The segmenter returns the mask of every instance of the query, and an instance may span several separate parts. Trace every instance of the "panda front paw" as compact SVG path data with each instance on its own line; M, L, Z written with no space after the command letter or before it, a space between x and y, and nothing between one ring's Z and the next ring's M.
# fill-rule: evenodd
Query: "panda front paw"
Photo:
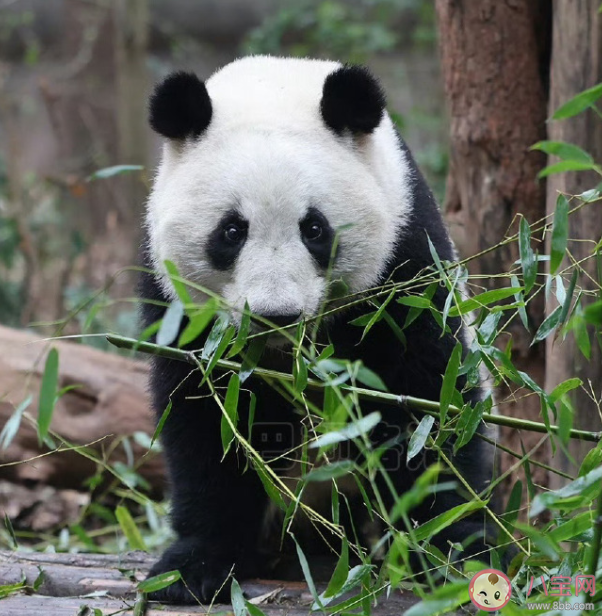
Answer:
M148 594L149 600L175 604L186 604L209 603L213 601L229 601L231 576L236 575L238 579L245 579L251 569L244 564L250 559L241 555L212 554L194 539L182 538L168 548L159 561L151 569L147 577L151 577L164 573L176 570L180 572L181 579L174 583L162 589Z

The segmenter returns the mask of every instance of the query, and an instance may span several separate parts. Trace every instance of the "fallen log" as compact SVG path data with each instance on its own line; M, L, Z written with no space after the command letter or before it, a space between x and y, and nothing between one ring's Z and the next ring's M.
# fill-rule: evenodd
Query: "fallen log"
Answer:
M145 363L114 354L105 353L84 345L65 341L42 341L34 334L0 326L0 430L4 427L18 406L31 396L26 412L36 418L38 406L38 397L46 356L50 348L55 347L59 353L59 389L75 386L57 400L50 429L72 444L80 446L88 444L109 463L128 461L128 451L116 440L140 432L152 435L154 428L146 386L147 368ZM0 452L0 478L28 485L41 483L64 489L82 489L85 480L95 473L96 463L71 450L38 457L51 451L39 443L35 423L24 418L10 445ZM160 493L164 484L164 469L160 455L147 455L147 449L130 440L135 460L144 460L137 471L147 480L156 493Z
M144 578L154 559L151 555L141 552L134 552L117 555L28 553L0 551L0 586L25 582L30 593L37 579L40 583L34 595L19 591L1 600L2 616L37 616L50 613L54 616L93 615L96 608L104 614L118 613L132 615L136 596L136 581ZM251 580L240 584L245 596L267 616L305 616L312 613L313 598L305 583L273 580ZM418 601L412 594L395 591L385 600L384 596L376 599L377 603L370 613L374 616L398 616ZM149 602L146 612L147 616L185 616L209 613L207 608L202 606L175 607ZM210 613L231 613L229 606L214 605ZM323 585L318 587L319 592L325 589Z

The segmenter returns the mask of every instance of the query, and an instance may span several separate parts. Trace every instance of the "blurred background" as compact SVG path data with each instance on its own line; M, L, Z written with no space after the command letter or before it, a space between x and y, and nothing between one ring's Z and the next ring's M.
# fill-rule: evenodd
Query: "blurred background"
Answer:
M77 333L84 324L88 333L116 330L127 335L135 333L134 273L118 270L135 264L144 201L159 152L159 143L146 125L146 100L152 84L174 69L192 70L203 78L240 55L258 53L321 57L368 64L385 84L389 97L389 108L440 200L443 196L447 166L447 128L437 50L434 3L417 0L207 0L192 2L185 0L0 0L0 323L17 327L38 323L56 323L78 307L77 316L63 323L62 334ZM104 302L85 304L104 287L107 291ZM101 338L89 338L88 343L105 348L107 343ZM118 170L94 172L117 165L129 166ZM56 331L48 325L42 331Z

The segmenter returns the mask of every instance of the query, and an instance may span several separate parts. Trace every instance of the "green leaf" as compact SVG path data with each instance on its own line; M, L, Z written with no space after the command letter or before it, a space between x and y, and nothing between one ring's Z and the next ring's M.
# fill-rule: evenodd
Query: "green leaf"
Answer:
M169 260L165 260L164 265L178 297L184 306L194 304L189 293L186 284L179 278L182 278L179 273L175 264Z
M586 511L559 524L558 526L547 533L554 542L559 543L565 541L574 541L576 537L578 537L592 530L594 526L594 520L591 511Z
M141 550L146 551L147 549L141 534L128 509L124 506L118 506L115 511L116 518L132 550Z
M363 365L358 365L355 375L358 381L371 388L377 390L384 391L388 391L386 386L378 374Z
M293 381L294 389L297 394L301 394L307 386L308 380L308 372L307 365L301 352L298 348L293 366Z
M592 156L576 145L559 141L540 141L531 147L532 150L539 150L548 154L556 156L564 160L569 160L580 161L586 163L594 163Z
M462 356L463 345L459 341L455 346L450 356L443 379L440 394L440 421L442 425L445 421L449 407L452 401L457 379Z
M602 326L602 300L601 300L594 303L587 305L584 310L583 316L585 321L593 324L597 326Z
M356 468L355 462L351 460L342 460L313 468L304 478L307 481L319 481L317 482L327 481L348 475L350 473Z
M479 308L483 307L492 303L500 301L517 294L517 290L522 291L521 286L517 289L512 287L509 288L504 288L487 291L461 302L457 305L450 308L449 313L449 317L455 317L469 313Z
M231 604L234 612L234 616L247 616L246 604L241 587L240 586L236 579L232 579L231 586Z
M4 450L8 448L13 440L19 429L24 411L28 408L32 401L33 397L34 396L30 395L20 403L4 426L0 434L0 450Z
M563 306L562 312L560 318L560 324L564 324L568 316L571 305L573 298L574 291L579 277L579 273L578 268L575 268L573 272L569 286Z
M221 423L221 439L224 453L224 457L229 449L234 438L234 432L231 426L230 421L235 427L238 420L238 403L240 387L240 377L236 374L232 374L229 381L224 403L224 407L226 416L222 414Z
M266 616L265 614L260 608L253 604L249 601L245 601L246 608L249 613L250 616Z
M562 443L567 445L570 440L570 431L573 425L574 411L567 398L559 401L559 406L560 406L558 418L558 435Z
M143 581L139 582L137 588L140 592L149 593L157 591L167 587L180 580L181 576L180 572L176 570L173 570L148 578Z
M274 485L272 478L268 474L265 469L262 462L255 460L254 463L254 467L268 496L281 510L286 511L287 509L286 505L280 492Z
M361 342L369 332L376 322L380 321L387 306L391 301L395 294L396 290L394 289L388 296L378 309L372 316L366 325L362 334L360 341Z
M602 97L602 83L591 88L581 92L559 107L555 112L552 117L553 120L559 120L572 117L580 113L593 105L596 101Z
M45 367L42 379L40 391L38 415L38 434L39 442L42 443L47 436L50 426L53 413L57 398L59 363L59 358L57 348L51 348L46 358Z
M586 475L579 478L564 486L558 490L545 492L537 495L533 501L531 506L530 517L535 517L545 510L551 508L559 508L573 504L566 502L574 497L578 497L578 506L585 506L588 501L591 502L593 494L585 495L586 490L593 487L599 490L602 477L602 466L592 470Z
M455 609L469 601L469 593L468 582L458 582L452 583L448 583L438 588L427 598L415 604L403 613L403 616L436 616L457 613Z
M176 338L178 334L184 314L184 307L182 303L179 299L175 299L169 306L165 312L162 320L161 325L156 337L156 343L160 346L169 346Z
M523 273L524 287L525 294L528 294L535 282L537 274L537 262L530 243L531 235L529 224L523 216L520 221L519 232L519 246L520 260Z
M518 304L517 309L518 314L525 329L529 330L528 318L525 306L525 302L524 297L520 283L517 276L513 274L510 278L511 282L511 286L517 291L515 295L515 299Z
M591 471L600 466L602 466L602 441L599 441L596 447L588 452L583 461L579 470L578 474L580 477L586 475Z
M141 171L145 168L140 165L117 165L100 169L94 172L86 178L87 182L100 179L105 179L123 174Z
M341 589L345 583L347 579L349 567L349 552L347 539L344 537L342 544L341 553L334 571L327 587L323 594L324 599L335 596Z
M554 310L542 323L536 333L531 343L531 346L545 339L556 329L559 324L562 311L562 306L557 306Z
M172 409L172 400L170 399L165 409L162 414L152 437L151 442L150 449L153 446L156 440L160 435L162 431L166 421L170 414Z
M320 436L309 444L309 448L315 448L324 447L358 437L364 434L368 434L381 420L381 414L378 412L372 412L364 417L347 425L340 430L326 433Z
M214 317L218 309L219 303L214 298L210 298L200 309L189 315L189 322L182 333L178 341L178 347L183 347L194 341L203 333Z
M200 385L201 387L210 376L217 363L223 356L235 333L235 329L233 326L229 326L224 333L217 347L213 353L206 367L204 375Z
M304 576L304 577L314 601L320 609L324 609L317 592L309 566L308 562L303 552L294 535L291 532L290 535L293 539L295 543L298 557Z
M242 351L247 341L247 338L250 330L251 316L251 312L248 304L245 300L244 308L236 339L227 356L229 358L233 357Z
M537 174L537 178L541 179L553 174L562 173L570 171L576 171L599 170L599 167L593 163L571 160L565 160L560 162L547 166Z
M265 347L266 341L265 337L259 337L261 338L256 338L251 341L243 357L241 368L239 374L241 383L243 383L253 372L263 353Z
M554 389L549 395L550 402L555 402L560 399L563 395L576 388L582 385L581 379L574 377L576 378L571 378L557 385Z
M555 274L563 259L566 251L568 236L568 221L569 203L565 196L561 194L558 197L554 215L554 219L552 232L551 247L550 270L551 274Z
M472 501L456 506L445 512L436 516L420 526L414 531L416 540L421 541L429 539L460 519L464 517L473 511L481 509L486 506L486 502Z
M434 423L434 417L426 414L421 420L418 426L410 438L407 455L407 460L408 462L422 451Z
M473 406L467 405L462 411L456 429L456 434L459 436L454 444L454 454L471 440L481 422L484 413L487 409L487 404L483 401L479 401Z

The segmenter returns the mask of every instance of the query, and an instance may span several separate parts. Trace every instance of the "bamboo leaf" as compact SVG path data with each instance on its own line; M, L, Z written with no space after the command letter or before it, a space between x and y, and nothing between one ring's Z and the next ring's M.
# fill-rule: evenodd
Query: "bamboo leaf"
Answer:
M124 506L118 506L115 511L116 518L132 550L141 550L146 551L147 549L141 534L128 509Z
M251 317L251 312L248 304L245 300L245 303L241 319L241 322L238 328L237 336L227 356L229 358L230 358L240 353L245 346L250 329Z
M516 294L517 290L522 291L521 287L517 288L510 287L508 288L504 288L496 289L484 292L478 295L463 301L449 310L449 317L455 317L469 313L477 309L488 305L495 302L501 301Z
M525 302L522 288L518 279L517 275L511 275L510 279L511 281L511 286L517 291L515 295L515 299L518 304L517 309L518 314L525 329L529 330L528 318L525 306Z
M0 450L4 450L8 448L16 435L19 429L24 411L28 408L32 401L33 397L34 396L30 395L20 403L4 426L0 434Z
M307 481L319 481L317 482L327 481L348 475L350 473L356 468L355 462L351 460L341 460L325 465L317 466L308 473L304 478Z
M178 340L178 347L183 347L193 342L203 333L214 317L218 308L218 303L214 298L210 298L205 304L196 311L189 315L189 322Z
M455 522L476 510L481 509L486 506L486 502L472 501L456 506L445 512L436 516L427 522L415 529L415 538L419 541L429 539L448 527Z
M227 416L222 415L221 422L221 439L225 457L229 449L234 438L234 432L230 424L236 426L238 419L238 405L240 386L240 377L235 373L230 378L224 402L224 409Z
M562 306L557 306L554 310L542 323L535 335L531 343L531 346L547 338L556 328L559 325L562 312Z
M242 590L239 584L236 579L232 579L231 586L231 603L234 614L234 616L247 616L247 612L246 608L245 601Z
M549 396L550 402L555 402L560 399L563 395L576 388L582 385L582 380L578 378L570 378L556 386Z
M422 418L422 419L410 439L408 448L407 457L408 462L421 452L431 431L434 421L434 417L427 415Z
M44 371L41 384L38 413L38 434L39 442L42 443L48 434L57 397L58 382L59 360L58 352L56 348L51 348L46 359Z
M105 179L116 176L143 170L145 168L140 165L116 165L97 170L86 178L87 182L100 179Z
M451 403L456 384L462 353L462 345L459 341L455 346L450 356L442 383L440 395L440 421L442 425L445 421L448 410Z
M554 219L552 232L551 247L550 270L551 274L555 274L565 255L568 238L568 221L569 203L565 196L561 194L558 197L554 215Z
M182 303L179 299L175 299L169 306L165 312L156 339L156 343L160 346L169 346L176 338L178 334L184 314L184 307Z
M165 260L164 265L179 299L185 306L193 304L193 302L187 288L186 284L180 280L181 277L175 264L169 260Z
M572 160L587 163L594 163L592 156L576 145L560 141L540 141L531 147L532 150L539 150L548 154L556 156L564 160Z
M309 448L315 448L324 447L355 438L364 434L368 434L381 420L381 414L378 412L372 412L364 417L345 426L341 430L329 432L320 436L315 440L309 444Z
M334 571L327 587L323 594L324 598L332 597L338 593L345 583L347 579L349 567L349 552L347 539L343 538L342 544L341 553Z
M180 580L181 576L180 572L176 570L172 571L168 571L146 579L146 580L139 582L137 588L140 592L149 593L157 591L167 587Z
M581 92L559 107L552 116L553 121L572 117L580 113L593 105L596 101L602 97L602 83Z
M563 161L547 166L537 174L537 178L541 179L553 174L562 173L570 171L576 171L599 170L598 166L591 162L585 162L574 160L563 160Z
M487 404L483 401L479 401L473 406L468 405L462 412L456 428L456 434L459 436L454 444L454 454L470 441L474 435L482 419L484 413L487 409Z
M520 260L523 273L524 287L525 294L528 294L535 282L537 273L537 262L530 243L531 237L530 228L527 220L523 217L520 222L519 231L519 244Z

